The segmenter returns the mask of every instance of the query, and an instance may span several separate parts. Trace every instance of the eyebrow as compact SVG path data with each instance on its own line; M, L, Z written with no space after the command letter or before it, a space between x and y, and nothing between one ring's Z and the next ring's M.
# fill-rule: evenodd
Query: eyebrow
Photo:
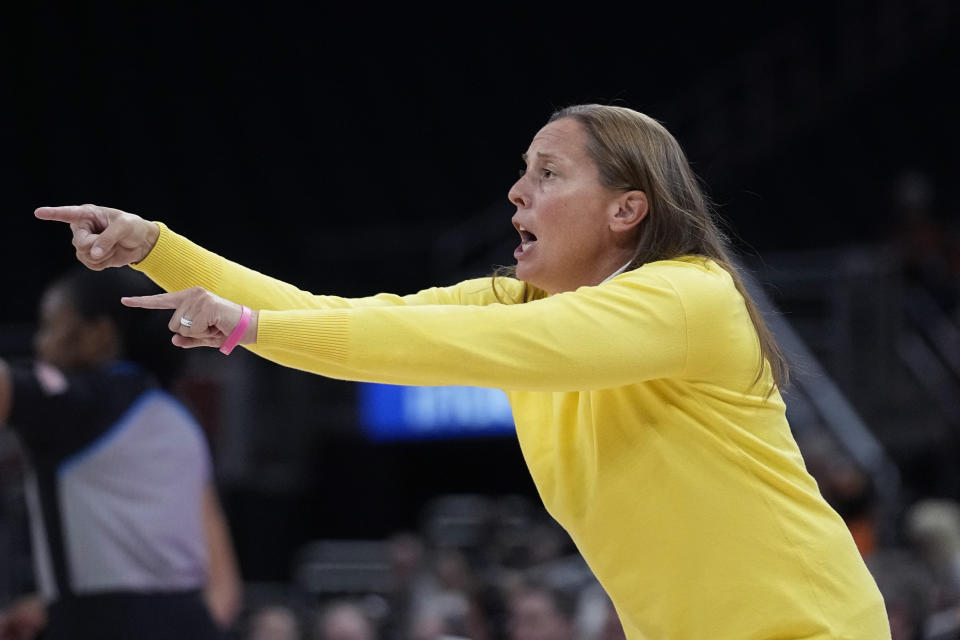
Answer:
M541 152L537 152L536 156L540 159L555 160L560 159L554 154ZM528 154L524 152L520 155L524 163L528 163Z

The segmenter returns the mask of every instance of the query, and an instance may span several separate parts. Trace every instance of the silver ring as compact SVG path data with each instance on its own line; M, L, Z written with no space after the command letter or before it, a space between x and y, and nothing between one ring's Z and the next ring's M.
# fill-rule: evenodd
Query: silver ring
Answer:
M183 326L188 327L192 327L193 325L193 321L186 318L187 317L181 316L179 319L180 324Z

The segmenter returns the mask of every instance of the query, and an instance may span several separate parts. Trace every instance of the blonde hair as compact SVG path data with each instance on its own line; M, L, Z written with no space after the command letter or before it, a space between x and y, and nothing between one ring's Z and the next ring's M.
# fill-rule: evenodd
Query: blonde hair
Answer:
M769 363L774 385L784 389L789 381L789 370L785 357L756 305L747 291L730 256L729 241L718 225L709 203L680 145L661 123L646 115L627 108L595 104L568 106L553 113L548 122L566 118L575 119L587 133L587 152L598 168L602 185L615 190L641 190L647 195L649 213L642 222L635 256L628 269L634 269L651 262L686 256L701 256L710 259L729 272L744 301L759 340L760 352L756 382L762 377L765 362ZM544 293L527 284L523 293L523 301L542 297ZM500 269L494 276L494 290L498 276L512 275L512 269Z

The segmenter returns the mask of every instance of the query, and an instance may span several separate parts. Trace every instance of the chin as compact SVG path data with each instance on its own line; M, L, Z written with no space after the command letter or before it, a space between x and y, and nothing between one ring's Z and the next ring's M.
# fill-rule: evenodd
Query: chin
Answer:
M522 262L518 262L515 271L517 279L539 287L540 286L536 281L538 280L537 275L537 270L530 265Z
M550 293L551 291L549 283L535 270L518 266L516 270L516 278L532 286Z

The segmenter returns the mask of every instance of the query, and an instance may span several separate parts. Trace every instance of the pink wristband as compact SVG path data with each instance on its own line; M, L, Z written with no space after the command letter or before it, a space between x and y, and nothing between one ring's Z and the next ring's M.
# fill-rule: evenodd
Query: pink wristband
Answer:
M252 313L251 309L245 306L241 305L241 316L239 322L229 335L224 343L219 350L225 355L229 355L241 340L249 325L251 320Z

